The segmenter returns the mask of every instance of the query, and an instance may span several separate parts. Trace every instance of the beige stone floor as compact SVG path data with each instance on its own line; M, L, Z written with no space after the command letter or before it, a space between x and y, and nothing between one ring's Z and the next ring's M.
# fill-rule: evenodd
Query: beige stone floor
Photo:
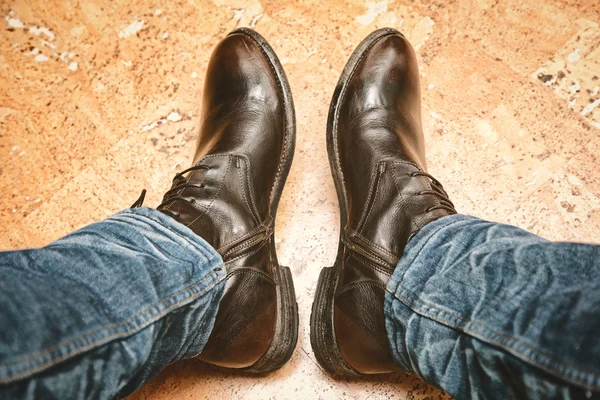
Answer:
M308 340L310 307L319 269L334 262L338 232L337 202L326 155L325 134L328 103L341 70L354 47L373 29L390 25L404 32L418 51L422 75L424 118L430 171L444 183L461 212L518 225L551 239L600 242L600 3L596 0L493 0L467 1L391 0L311 1L223 0L124 1L100 0L0 0L0 81L0 250L42 245L84 225L129 206L144 187L149 190L147 205L156 206L175 172L188 166L199 121L198 108L205 67L212 48L227 32L238 26L254 26L275 48L287 72L294 96L298 123L295 160L283 196L276 228L280 260L293 270L300 311L300 339L291 363L275 374L258 378L222 371L193 360L172 365L131 398L137 399L196 398L365 398L439 399L447 396L407 374L358 381L332 380L317 365Z

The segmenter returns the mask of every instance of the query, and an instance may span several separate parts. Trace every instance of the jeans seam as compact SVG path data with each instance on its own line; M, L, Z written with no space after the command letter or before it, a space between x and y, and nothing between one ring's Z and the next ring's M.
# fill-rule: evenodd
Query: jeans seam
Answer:
M384 313L386 316L386 329L388 340L388 344L390 348L395 364L399 365L402 369L408 372L414 372L417 376L421 377L420 371L417 370L412 362L411 357L408 356L410 353L408 349L406 340L402 340L400 341L395 339L397 331L400 331L400 334L404 336L403 329L398 327L397 321L389 316L394 314L393 310L394 306L394 297L391 291L385 289L390 295L385 295L384 306ZM404 345L398 345L399 342ZM389 324L393 324L393 326L389 326ZM392 332L394 337L392 339ZM404 355L402 349L404 349Z
M444 223L438 228L434 230L426 237L424 239L423 243L419 246L416 254L408 261L402 258L406 253L406 247L404 254L400 259L398 263L399 264L402 262L408 262L409 266L402 274L399 281L394 279L395 272L390 279L386 288L386 289L392 296L397 297L395 292L397 291L403 281L406 274L410 268L410 265L412 265L412 261L422 254L423 249L433 236L442 229L453 224L460 222L462 219L448 223ZM420 373L414 364L411 357L406 357L411 366L413 371L424 380L426 380ZM393 300L390 300L390 310L392 307ZM394 290L390 290L392 285L394 286ZM415 240L415 237L413 236L412 240ZM409 243L407 246L411 243L409 239ZM406 349L407 353L408 355L408 349ZM411 307L407 305L407 307Z
M39 365L31 367L19 373L13 374L7 373L7 376L0 378L0 384L5 384L22 378L50 367L98 346L107 344L111 341L118 338L127 336L146 327L162 318L171 311L196 299L213 288L225 278L219 278L215 271L222 267L213 270L200 280L174 293L170 294L124 321L117 324L112 324L98 328L62 343L28 356L21 360L0 364L0 367L5 368L37 359L65 347L66 346L104 330L114 330L126 325L132 321L155 308L162 306L170 300L181 295L185 296L182 299L162 309L154 316L144 317L143 321L136 324L126 331L117 331L109 336L105 335L88 344L83 344L64 354L55 356L49 360ZM201 284L210 278L214 280L203 289L195 292Z
M555 359L549 355L545 355L543 351L538 349L518 338L498 332L484 324L478 321L474 321L448 311L442 309L419 298L420 297L401 284L397 284L398 291L391 293L396 298L417 313L425 317L441 323L475 338L478 339L477 335L481 335L482 339L491 343L513 354L519 358L547 372L557 375L563 379L570 380L594 390L598 390L598 384L585 382L592 380L596 381L600 378L595 373L581 370L575 367ZM536 357L546 358L550 361L569 369L575 370L576 374L562 371L535 360L504 341L499 341L482 331L464 326L454 323L449 319L444 317L443 314L459 319L469 324L478 325L497 335L517 342L528 348ZM412 301L402 296L399 292L401 290L405 290L414 298ZM428 311L419 306L419 302L437 312L435 314Z

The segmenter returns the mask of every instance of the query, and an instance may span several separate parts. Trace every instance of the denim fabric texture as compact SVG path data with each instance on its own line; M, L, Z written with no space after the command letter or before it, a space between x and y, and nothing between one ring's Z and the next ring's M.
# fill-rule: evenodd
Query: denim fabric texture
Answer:
M204 240L171 218L153 209L139 208L126 210L104 220L81 229L43 248L0 253L0 399L106 399L124 396L136 390L168 364L199 354L208 340L224 289L225 273L220 255Z
M551 242L516 227L485 221L470 216L453 215L428 224L410 240L387 288L385 307L387 331L393 356L398 365L458 398L498 399L521 398L598 398L600 387L600 246L585 244Z
M125 211L84 228L42 248L0 253L0 399L105 399L122 397L135 391L168 364L200 354L210 334L224 288L225 273L220 255L201 238L169 217L152 209L142 208ZM385 304L386 322L393 358L402 367L458 398L498 399L521 398L600 398L600 246L571 243L553 243L515 227L489 222L463 215L455 215L430 223L411 239L389 283Z

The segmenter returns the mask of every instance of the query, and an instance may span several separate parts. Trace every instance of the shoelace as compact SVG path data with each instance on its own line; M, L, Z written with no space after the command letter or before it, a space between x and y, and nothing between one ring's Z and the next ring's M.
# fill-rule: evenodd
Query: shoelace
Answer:
M197 188L201 189L205 187L205 183L197 184L191 184L184 180L182 183L177 184L177 182L184 178L183 175L191 171L200 170L209 170L211 166L200 164L188 168L176 174L173 180L173 187L167 191L163 198L163 202L156 208L175 218L179 217L180 213L163 208L167 205L177 200L186 201L191 204L195 204L195 199L185 197L180 195L170 196L183 188ZM416 195L434 195L440 199L440 204L430 207L425 211L426 213L437 209L443 209L451 212L456 213L454 206L447 193L440 182L430 174L423 171L414 171L409 174L410 177L424 176L430 179L438 191L434 190L423 190ZM139 198L133 204L131 208L142 207L147 190L143 189Z
M430 174L423 171L414 171L408 175L412 177L420 176L424 176L430 179L434 185L434 189L435 188L439 190L425 190L416 194L421 195L434 195L440 199L440 204L433 206L429 207L425 212L427 213L436 209L441 209L456 213L454 205L449 199L449 197L447 193L440 182Z
M172 187L164 194L162 203L156 208L159 210L175 218L179 217L180 213L164 208L165 206L177 200L185 201L191 204L195 203L195 198L189 198L179 195L172 195L182 189L189 188L197 188L201 189L205 187L205 183L197 184L188 183L185 179L183 175L191 171L200 170L208 170L212 167L203 164L199 164L188 168L176 174L173 180ZM146 189L143 189L141 195L133 204L131 208L141 207L145 198L146 193Z

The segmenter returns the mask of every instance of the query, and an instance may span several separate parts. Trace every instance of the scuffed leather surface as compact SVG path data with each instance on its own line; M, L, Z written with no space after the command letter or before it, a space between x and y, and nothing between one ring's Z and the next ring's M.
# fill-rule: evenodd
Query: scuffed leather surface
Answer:
M421 125L419 75L415 53L407 40L401 34L391 34L381 38L365 52L349 78L338 105L336 149L347 203L348 219L342 237L344 244L341 272L336 290L334 318L336 336L342 357L357 371L363 373L377 373L393 371L396 367L391 357L386 331L383 305L386 285L410 237L428 223L453 212L441 209L428 210L440 204L438 195L421 193L431 191L446 194L426 176L412 176L411 173L425 171L425 147Z
M193 165L206 165L207 169L194 170L181 179L187 183L202 186L184 188L176 194L184 198L167 204L164 209L178 214L177 219L207 241L222 255L228 273L225 291L212 333L206 346L199 358L223 366L241 368L254 364L270 346L275 330L277 311L277 298L271 245L274 221L271 208L274 184L280 165L285 125L283 99L276 75L260 46L250 37L242 33L235 33L226 37L215 49L208 66L203 97L202 112L203 118Z
M240 33L227 36L215 49L208 66L203 95L203 121L194 162L209 154L237 153L250 156L249 161L252 165L249 178L252 183L252 190L258 194L256 206L261 215L267 214L272 195L271 191L280 162L283 141L284 121L283 101L279 84L272 67L259 46L249 36Z
M276 313L276 293L274 281L262 266L266 266L268 271L269 264L263 265L264 259L268 257L269 247L263 246L246 256L226 264L228 272L224 296L221 301L215 325L207 344L201 355L203 360L217 364L235 368L247 367L255 363L267 350L275 333Z

